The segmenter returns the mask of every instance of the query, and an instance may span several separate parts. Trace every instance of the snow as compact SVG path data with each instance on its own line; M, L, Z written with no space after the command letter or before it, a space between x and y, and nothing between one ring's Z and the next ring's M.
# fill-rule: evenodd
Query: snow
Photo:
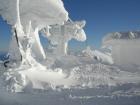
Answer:
M32 38L35 39L35 40L32 46L32 53L36 53L34 55L35 58L40 60L45 59L46 59L46 55L42 46L41 43L39 36L39 31L37 27L34 32L35 33L30 33L32 34Z
M0 76L0 89L1 92L0 97L0 101L2 105L15 105L19 104L34 105L44 105L48 104L59 105L64 104L68 105L73 102L73 105L81 105L81 103L84 105L88 105L86 104L91 105L94 103L98 103L96 104L101 105L107 102L110 102L109 105L115 104L116 102L122 104L124 102L126 103L123 105L128 105L130 102L136 105L138 105L139 101L134 98L139 99L140 92L139 87L140 74L139 70L135 72L129 72L119 68L115 66L111 66L102 64L98 64L93 63L95 64L87 64L79 66L75 66L70 69L71 73L67 73L70 71L68 70L60 69L50 70L43 67L39 65L31 68L27 68L27 66L16 68L13 70L8 70L10 71L4 73L4 75ZM7 93L5 89L5 85L8 90L8 91L12 91ZM20 93L12 93L11 92L18 92Z
M103 47L99 50L90 50L92 49L88 46L85 50L82 51L83 55L82 53L83 56L88 56L95 60L98 60L96 61L103 63L112 65L110 64L114 64L113 57L112 59L111 51L109 53L108 50L110 50L109 48L105 47Z
M70 40L75 39L75 40L84 42L86 39L86 34L83 28L84 28L84 27L86 23L85 21L70 21L70 20L66 22L65 21L64 25L52 25L51 24L50 29L48 33L48 26L45 30L47 31L43 32L42 32L48 39L50 43L49 43L51 48L51 46L53 46L52 50L53 49L52 53L56 54L56 56L62 56L67 55L68 49L68 44ZM49 32L49 36L48 34Z
M48 70L43 66L36 66L31 68L26 68L26 66L23 70L23 66L21 69L17 68L13 70L8 71L10 72L5 73L3 78L5 78L4 81L5 79L6 86L8 90L9 91L14 92L18 92L27 91L27 89L33 90L31 89L37 89L46 90L50 88L61 87L67 87L67 88L76 84L76 82L71 75L68 79L67 76L65 73L63 73L62 69L56 69L53 71L48 69ZM9 83L10 81L10 85Z
M4 75L1 77L6 78L2 80L7 84L5 86L7 87L8 91L15 92L19 92L26 91L34 89L49 90L47 89L53 88L53 89L57 88L57 87L66 89L69 88L85 88L87 87L92 88L100 86L115 86L130 83L139 83L140 77L139 78L139 73L133 73L125 71L119 70L121 69L115 66L111 66L98 63L89 64L89 62L85 62L81 65L71 65L72 64L71 63L67 61L69 64L68 63L68 67L63 68L63 66L60 66L64 69L59 68L53 69L48 69L44 66L37 63L37 64L32 67L27 67L27 65L23 65L17 68L9 69L6 73L5 71ZM71 66L70 68L69 66L70 64ZM65 59L64 62L66 62ZM81 62L83 61L78 61Z
M119 49L114 50L114 46L109 42L112 40L121 40L119 43L121 47L127 52L130 52L132 55L126 54L119 54L127 60L130 59L139 62L138 53L139 55L139 47L133 47L139 44L139 37L139 33L130 32L125 34L116 32L115 34L107 36L104 40L104 46L99 50L92 50L89 46L87 49L83 50L81 56L75 55L67 55L67 51L68 43L71 39L75 39L79 41L86 41L86 35L83 29L86 23L85 21L76 21L74 22L70 20L68 22L68 14L64 7L63 2L60 0L0 0L0 14L12 27L13 34L11 44L9 50L10 57L9 58L10 63L7 64L7 67L4 66L5 61L0 61L0 104L5 105L47 105L45 104L54 105L92 105L94 104L101 105L105 104L106 105L126 104L127 105L131 103L139 105L140 89L140 66L138 65L130 68L122 67L114 65L114 62L116 59L113 52L119 51ZM47 58L39 38L39 31L46 33L47 37L55 47L56 44L57 46L55 53L47 53ZM117 45L118 43L113 43L113 45ZM130 51L134 50L135 53ZM123 46L120 43L124 43ZM127 47L125 46L131 44ZM132 64L132 62L128 62Z
M29 32L30 33L24 33L23 29L21 28L22 26L20 23L20 22L16 24L16 28L13 28L14 34L12 37L11 43L9 49L9 57L11 61L22 62L20 61L26 62L30 62L31 60L30 61L31 57L30 56L34 57L37 60L42 60L46 58L46 56L43 48L40 41L39 36L38 28L35 29L35 31L31 28L33 27L30 27ZM18 42L16 39L15 35L17 35L18 39Z
M25 29L27 26L30 20L33 24L32 23L33 28L36 28L38 26L41 28L47 26L45 25L59 24L63 24L63 22L68 20L68 12L65 10L63 2L60 0L41 0L41 3L40 0L21 0L19 1L20 5L20 10L21 22L25 31ZM16 5L16 1L18 0L0 0L0 13L4 19L5 20L11 25L15 25L15 24L17 20ZM50 12L45 12L48 11Z

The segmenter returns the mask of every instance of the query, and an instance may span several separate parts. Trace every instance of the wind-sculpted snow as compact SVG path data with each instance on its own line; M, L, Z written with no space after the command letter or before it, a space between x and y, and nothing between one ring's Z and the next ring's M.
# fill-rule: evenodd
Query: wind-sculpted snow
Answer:
M85 50L82 51L82 55L85 56L89 56L90 58L102 63L106 64L110 64L110 65L114 63L111 53L111 50L110 49L105 47L106 48L101 48L101 52L100 50L90 50L92 49L88 46Z
M125 71L122 70L117 67L113 66L103 65L105 64L96 63L98 64L92 64L88 65L90 64L80 66L73 69L75 73L76 77L80 78L79 79L80 85L82 85L84 87L89 87L93 88L91 87L106 86L115 86L124 84L129 83L138 83L140 82L139 73L137 74L138 73L133 73Z
M140 71L138 70L134 72L122 71L124 70L119 68L115 66L104 65L99 63L90 64L86 63L84 64L78 67L78 65L69 69L59 69L61 68L53 69L48 69L40 64L36 64L32 67L25 65L20 66L22 67L16 67L8 70L3 70L3 72L1 72L0 79L0 104L5 105L44 105L48 104L57 105L93 105L94 102L98 105L102 105L106 103L105 105L118 105L118 103L121 105L139 105L140 89L139 90L140 84ZM3 64L3 62L1 62L0 70L2 70ZM19 92L20 93L15 93L15 92ZM6 91L8 90L9 92Z
M133 73L125 71L123 71L116 67L100 64L96 63L98 64L90 64L78 66L70 69L70 71L60 69L56 69L52 70L51 69L47 69L43 66L39 65L31 68L26 67L23 66L14 70L12 70L12 69L7 72L5 72L3 76L3 80L8 91L15 92L20 92L32 90L34 89L47 90L51 88L54 89L58 88L62 89L73 88L95 88L99 86L114 86L126 84L131 83L140 83L140 80L139 73Z
M62 1L60 0L27 0L19 0L20 6L20 14L21 22L24 28L29 24L29 21L32 21L33 24L32 24L34 28L38 26L43 27L45 27L47 25L57 24L61 24L68 19L68 13L65 9ZM4 19L5 20L11 25L15 25L15 24L17 20L16 2L18 0L0 0L0 14Z
M51 50L52 48L52 53L53 53L57 56L62 56L67 55L68 51L68 42L72 40L73 39L77 40L78 41L85 41L86 39L86 34L83 28L84 28L84 27L86 23L85 21L70 21L70 20L66 22L65 21L64 25L55 25L51 26L49 32L48 31L47 29L49 28L45 29L42 33L47 35L44 35L47 37L49 41L49 46ZM47 34L49 33L49 35Z

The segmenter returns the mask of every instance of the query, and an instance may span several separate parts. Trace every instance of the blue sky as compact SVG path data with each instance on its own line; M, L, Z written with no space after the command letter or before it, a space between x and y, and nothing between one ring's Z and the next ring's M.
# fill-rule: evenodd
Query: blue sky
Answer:
M140 0L63 0L65 5L65 7L69 13L70 18L75 21L78 20L86 20L87 22L85 29L85 31L87 35L87 43L91 46L98 47L96 48L100 47L101 43L101 41L104 35L110 32L121 31L127 31L136 30L140 30ZM8 26L0 17L0 51L2 51L7 50L10 38L10 26ZM83 47L87 44L75 41L71 41L70 44L70 46L74 48L79 47Z

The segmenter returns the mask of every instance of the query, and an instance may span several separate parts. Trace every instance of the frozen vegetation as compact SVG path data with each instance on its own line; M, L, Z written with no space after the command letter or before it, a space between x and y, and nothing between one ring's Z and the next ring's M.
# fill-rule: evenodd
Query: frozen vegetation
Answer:
M0 61L0 105L94 105L118 105L118 103L121 105L139 105L140 93L140 66L136 64L135 66L131 66L131 68L118 65L114 64L116 60L112 52L114 51L113 46L110 48L111 44L106 44L106 37L103 45L101 49L98 50L88 47L84 50L78 54L68 55L68 43L71 39L75 39L78 41L86 41L86 34L83 29L86 23L85 21L73 21L69 18L68 13L65 9L62 1L60 0L0 0L0 14L12 27L12 33L13 33L10 46L9 45L8 59ZM49 41L49 45L50 49L45 52L46 49L43 49L40 41L39 32L46 37ZM135 34L130 32L130 36L132 40L140 38ZM120 39L124 39L122 34L117 33L117 37ZM109 36L112 40L115 36ZM134 46L129 46L132 48Z

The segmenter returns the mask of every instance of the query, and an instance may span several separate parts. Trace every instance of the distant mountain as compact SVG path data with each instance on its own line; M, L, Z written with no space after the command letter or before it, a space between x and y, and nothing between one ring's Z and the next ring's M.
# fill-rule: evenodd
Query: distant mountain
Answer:
M106 41L117 39L124 39L122 40L126 39L124 40L129 39L140 39L140 31L132 31L128 32L116 32L107 34L103 39L104 43Z

